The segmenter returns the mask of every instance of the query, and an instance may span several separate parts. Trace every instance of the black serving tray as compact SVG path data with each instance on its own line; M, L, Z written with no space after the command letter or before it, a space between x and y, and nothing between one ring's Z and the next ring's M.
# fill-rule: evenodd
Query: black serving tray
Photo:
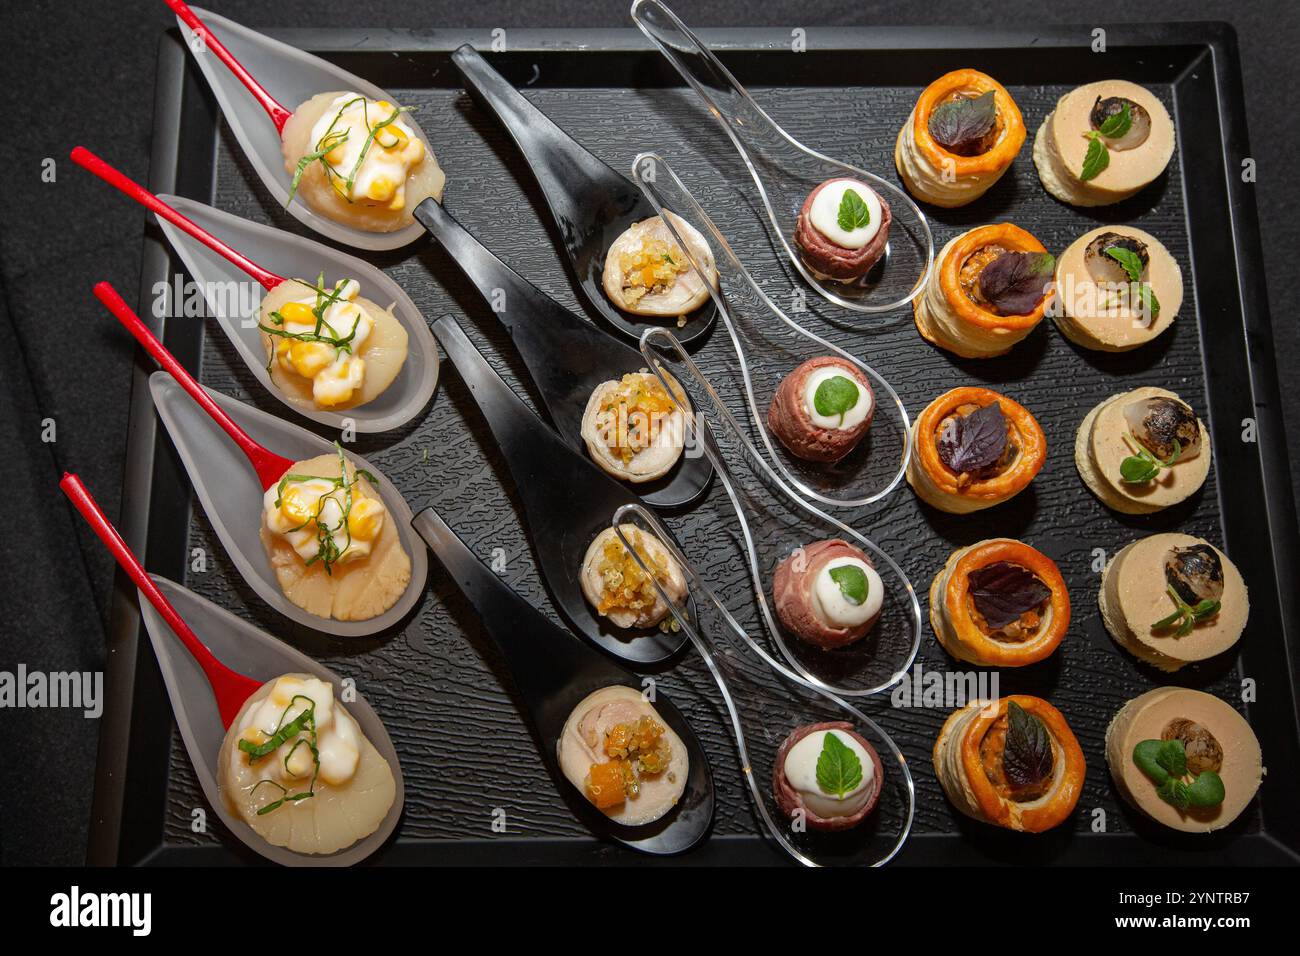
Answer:
M1149 348L1116 357L1077 351L1046 322L1007 358L975 363L953 360L922 343L905 308L869 333L830 334L886 374L914 415L936 394L960 384L990 384L1029 406L1049 435L1049 461L1030 491L992 512L957 518L921 508L907 488L849 520L895 555L922 593L951 549L998 533L1025 538L1058 560L1072 591L1075 621L1061 651L1041 666L1002 673L1001 691L1047 696L1069 717L1089 761L1085 789L1072 825L1032 838L972 823L949 806L931 772L930 747L947 710L892 709L887 696L863 704L907 754L917 787L916 820L900 863L1259 864L1300 861L1300 745L1295 698L1300 569L1252 190L1239 173L1249 153L1235 37L1226 25L1182 24L1107 27L1107 53L1092 53L1093 27L809 29L804 52L791 52L792 32L774 29L709 30L702 35L777 120L814 147L891 177L893 138L924 85L947 70L974 66L1008 85L1033 131L1061 92L1112 75L1147 84L1172 108L1180 145L1167 176L1124 204L1092 211L1064 208L1039 187L1027 143L1011 172L980 201L960 211L931 210L937 247L972 224L1007 219L1029 228L1054 252L1098 222L1131 221L1161 237L1183 267L1190 295L1172 331ZM408 803L396 840L373 859L378 863L656 863L595 840L566 810L515 713L507 677L455 587L432 561L429 593L402 634L351 642L295 630L244 587L194 501L175 452L154 418L143 359L135 370L123 528L150 566L262 625L361 683L402 755ZM1148 826L1114 794L1102 755L1105 724L1123 701L1168 680L1139 666L1107 638L1095 605L1094 548L1112 552L1139 534L1179 529L1221 542L1249 583L1252 615L1238 656L1187 669L1172 679L1237 701L1260 736L1269 771L1257 803L1224 833L1190 840ZM665 154L778 302L793 284L763 230L749 182L721 131L638 32L507 30L509 51L488 58L555 120L617 169L644 148ZM284 30L271 35L336 61L417 106L449 176L448 206L479 238L535 283L567 305L578 302L541 212L543 200L500 126L464 94L448 54L464 41L491 49L486 31ZM193 811L203 807L129 590L121 587L112 618L109 676L89 854L92 863L214 864L255 861L251 853L220 832L192 832ZM440 390L422 422L356 443L418 507L433 503L481 558L503 557L508 582L549 612L505 469L452 366L445 362ZM1107 513L1085 490L1072 465L1073 436L1082 414L1107 395L1146 383L1172 386L1211 422L1215 466L1203 492L1185 505L1143 520ZM303 229L267 196L235 145L176 30L160 44L151 185L294 231ZM678 863L779 863L785 858L762 838L709 677L690 655L658 678L695 727L713 762L718 808L713 838ZM435 245L419 242L372 259L396 276L428 318L452 311L506 379L536 405L517 357L453 265ZM158 321L167 345L209 385L281 414L211 324L182 318ZM727 507L717 487L702 507L675 520L687 552L748 624L754 623L746 573L709 553ZM152 315L154 288L181 270L151 223L146 231L141 314ZM743 408L720 328L696 356L738 412ZM927 630L918 663L933 670L952 666ZM1240 705L1242 680L1254 680L1258 702ZM506 809L507 833L491 829L496 807ZM1240 439L1247 419L1257 422L1258 442Z

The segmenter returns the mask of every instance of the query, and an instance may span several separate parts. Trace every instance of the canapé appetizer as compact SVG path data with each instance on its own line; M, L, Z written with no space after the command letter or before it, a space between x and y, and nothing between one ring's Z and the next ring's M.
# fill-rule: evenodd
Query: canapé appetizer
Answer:
M713 252L704 236L689 223L670 211L667 216L689 247L690 259L676 241L661 216L636 222L616 239L606 255L602 277L603 289L613 304L622 311L637 315L666 318L676 318L679 326L684 326L689 314L705 303L709 297L711 287L718 286L718 275ZM699 265L704 277L692 267L692 258Z
M1062 714L1047 701L1028 695L1013 695L994 702L975 700L948 716L933 747L933 762L937 776L949 800L964 814L980 821L1013 830L1033 833L1042 832L1064 823L1072 813L1081 794L1086 768L1083 752Z
M1236 567L1221 551L1203 540L1184 534L1164 533L1137 540L1118 552L1105 566L1099 597L1103 622L1116 643L1146 663L1168 673L1223 653L1235 645L1245 628L1249 611L1248 589Z
M772 594L776 615L785 629L802 640L827 650L845 646L862 639L877 623L883 610L884 584L865 553L843 539L828 539L800 547L779 563L773 577Z
M875 396L867 377L855 364L837 356L821 356L803 362L780 382L768 410L767 421L772 432L794 456L808 461L830 463L841 460L857 446L869 430L875 410Z
M1121 80L1106 80L1084 85L1062 96L1040 126L1034 141L1033 156L1043 187L1060 201L1077 206L1094 206L1114 203L1132 196L1163 173L1173 153L1175 137L1173 123L1165 107L1153 94L1137 84Z
M625 374L620 380L604 382L593 391L583 415L581 433L590 456L607 474L632 483L647 482L661 477L671 470L684 453L685 415L655 375L647 371ZM684 394L674 381L678 401L685 402Z
M380 828L396 797L393 771L334 695L334 686L306 674L288 674L270 681L248 699L226 732L218 759L218 786L229 807L268 843L303 854L329 854L346 848Z
M913 301L914 321L922 336L932 343L964 358L983 358L1004 354L1031 332L1044 317L1045 307L1052 297L1054 259L1033 235L1007 222L978 227L955 237L944 246L922 294Z
M260 536L279 585L288 599L311 614L346 621L368 620L383 613L401 598L411 580L411 561L374 485L375 477L348 462L337 444L336 452L294 463L276 485L269 487L264 496Z
M1207 832L1227 826L1239 816L1255 796L1264 774L1260 744L1246 720L1228 704L1210 694L1185 688L1157 688L1127 702L1117 713L1106 730L1106 756L1113 781L1123 798L1147 816L1168 827L1185 832Z
M943 207L965 206L985 193L1010 168L1024 142L1026 131L1021 114L1011 95L995 79L973 69L960 69L941 76L924 90L896 138L895 165L909 192L918 199Z
M388 101L377 101L355 92L327 92L316 95L298 107L285 124L282 135L282 150L286 170L293 175L289 200L296 196L323 216L352 227L373 232L393 232L414 222L411 211L427 197L441 202L446 178L429 147L401 117L406 110Z
M1067 248L1056 264L1056 298L1051 315L1060 331L1075 344L1088 349L1117 352L1133 349L1152 341L1171 326L1182 304L1183 284L1180 267L1165 247L1154 237L1132 226L1104 226L1084 234Z
M391 311L360 295L360 285L353 279L344 279L327 289L323 274L312 284L295 279L282 282L263 299L258 321L272 382L292 404L307 408L342 410L362 405L378 397L394 381L407 357L408 333Z
M685 790L689 769L689 756L685 745L637 689L616 684L593 692L577 705L567 721L557 743L557 757L564 776L603 814L622 825L637 826L654 822L673 810Z
M638 629L658 626L675 628L677 622L669 617L670 609L655 586L656 579L674 602L685 599L687 587L683 571L673 556L658 538L629 523L619 527L646 564L654 569L654 578L645 573L612 527L604 530L593 540L585 555L580 573L580 583L584 596L597 612L619 628Z
M781 812L794 824L821 831L840 831L856 827L876 808L883 787L883 766L875 748L847 722L826 722L797 727L782 743L776 755L773 772L774 798Z
M1070 604L1067 586L1055 562L1026 543L1007 538L989 539L955 551L931 583L929 619L942 646L955 658L983 666L1020 666L1035 663L1051 655L1065 636L1070 622Z
M1076 434L1075 463L1083 482L1106 506L1126 514L1150 514L1181 502L1200 489L1209 473L1211 455L1208 431L1190 407L1171 391L1150 386L1110 397L1087 413Z
M869 186L855 179L842 178L827 181L816 187L805 200L797 220L794 238L806 267L819 278L846 284L860 283L885 255L889 234L891 215L889 204Z
M961 514L985 509L1007 501L1026 488L1041 469L1046 459L1046 436L1032 415L1017 403L987 388L962 386L937 398L922 412L913 428L913 452L905 472L908 482L921 500L945 512Z

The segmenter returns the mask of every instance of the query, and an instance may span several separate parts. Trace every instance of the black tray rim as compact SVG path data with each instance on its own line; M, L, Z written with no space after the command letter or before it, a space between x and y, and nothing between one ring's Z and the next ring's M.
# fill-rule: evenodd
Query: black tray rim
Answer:
M1201 47L1208 54L1213 73L1222 137L1227 218L1236 257L1236 288L1245 343L1247 383L1258 431L1259 474L1285 659L1293 684L1287 713L1300 751L1300 715L1293 686L1300 671L1300 636L1288 625L1300 612L1300 532L1284 443L1270 439L1284 434L1257 209L1251 188L1234 171L1239 158L1250 156L1237 36L1231 24L1216 21L991 27L954 26L802 27L810 51L1003 49L1026 46L1075 48L1100 25L1116 47ZM147 756L132 746L137 692L163 693L128 578L117 573L107 636L106 696L94 783L87 862L92 865L220 865L238 860L226 847L184 848L160 845L125 860L121 828L129 776ZM119 527L125 539L153 571L148 546L159 524L188 523L191 500L163 502L169 522L150 522L154 487L172 477L166 455L157 456L161 436L147 386L152 363L138 349L132 381ZM393 29L267 28L264 34L315 53L350 52L449 53L466 41L489 51L493 32L485 29ZM187 51L177 28L162 33L158 45L149 187L156 193L178 193ZM512 862L499 851L514 846L521 862L627 862L629 858L602 844L544 839L502 842L491 854L446 841L399 840L384 855L399 865L419 862L432 849L441 861L458 865ZM508 54L649 52L650 43L635 27L574 29L508 28ZM1261 807L1262 831L1237 837L1222 854L1192 854L1180 863L1297 863L1300 853L1267 831L1268 807ZM739 53L788 52L793 27L700 28L699 34L715 51ZM138 311L171 348L165 319L152 318L150 289L172 279L172 256L163 241L145 229ZM709 864L780 862L762 836L714 836L706 847L682 861ZM953 834L916 834L907 841L918 848L908 863L946 863L941 845ZM1076 834L1074 840L1085 847L1140 842L1134 834ZM1127 853L1110 856L1099 847L1083 856L1112 866ZM1229 534L1228 503L1220 490L1220 508L1225 535ZM566 851L548 855L545 850L563 845Z

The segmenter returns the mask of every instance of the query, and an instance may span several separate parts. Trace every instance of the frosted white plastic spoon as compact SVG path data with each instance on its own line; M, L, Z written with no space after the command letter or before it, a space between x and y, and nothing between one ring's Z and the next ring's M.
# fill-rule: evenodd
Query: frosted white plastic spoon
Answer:
M263 35L199 7L192 8L180 0L164 0L176 14L180 30L211 89L226 120L253 167L273 197L299 221L323 235L356 248L372 250L389 250L404 247L425 232L418 222L387 234L353 228L318 214L300 196L289 202L292 177L285 169L280 135L294 108L321 92L354 91L374 100L398 101L379 87L320 58ZM429 141L411 112L401 118L428 147Z
M397 283L381 270L349 254L317 242L237 217L181 196L156 196L80 145L70 153L73 161L153 212L167 238L202 291L208 307L254 376L273 396L305 418L340 430L351 424L358 433L375 433L397 428L419 415L432 397L439 375L439 352L423 315ZM368 403L337 412L290 399L271 379L258 325L260 298L246 293L250 278L268 293L292 276L313 284L323 271L327 288L345 277L358 281L363 296L383 306L389 306L408 334L407 355L399 374L385 391Z
M395 800L376 832L329 856L302 854L269 844L230 809L218 788L218 757L226 730L246 700L266 682L289 673L306 673L332 685L340 698L345 689L341 677L300 652L170 580L147 573L77 476L66 473L59 485L137 586L142 617L161 671L182 740L208 804L232 835L269 860L291 866L348 866L365 860L386 842L400 818L404 803L404 783L399 758L383 723L359 691L345 706L392 771L395 782Z
M907 303L923 290L934 258L933 236L925 215L906 192L882 177L809 148L792 136L768 115L700 39L661 0L633 0L630 17L702 99L731 141L752 179L767 215L769 232L807 283L828 301L859 313L887 313ZM804 263L793 243L796 222L805 200L819 184L838 177L861 180L888 202L893 217L886 256L861 284L849 285L819 278Z

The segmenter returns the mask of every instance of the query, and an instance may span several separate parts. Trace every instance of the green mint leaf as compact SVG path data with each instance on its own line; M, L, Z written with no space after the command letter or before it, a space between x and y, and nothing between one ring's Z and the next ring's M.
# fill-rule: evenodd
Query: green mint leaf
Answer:
M1132 757L1135 765L1155 784L1161 785L1170 779L1170 775L1161 765L1157 757L1164 741L1149 738L1140 742L1136 745Z
M1180 778L1187 774L1186 752L1183 741L1176 739L1162 741L1159 749L1156 754L1156 759L1159 764L1170 776Z
M1121 463L1121 478L1125 483L1138 484L1149 482L1155 478L1159 471L1159 466L1152 458L1139 456L1128 456Z
M1107 168L1109 164L1109 151L1106 145L1099 136L1093 135L1090 140L1080 174L1080 179L1085 182L1094 178Z
M1113 246L1105 249L1105 254L1117 262L1123 267L1131 282L1138 282L1141 277L1143 267L1139 256L1131 250L1120 246Z
M1201 621L1218 613L1221 608L1221 603L1219 600L1205 599L1192 608L1192 615L1195 621Z
M860 397L860 390L857 384L846 376L836 375L821 382L816 389L813 402L815 410L823 416L841 415L841 420L844 413L856 406Z
M847 232L866 227L871 222L869 206L854 189L847 189L842 197L837 216L837 222L840 228Z
M1148 284L1142 284L1139 288L1139 294L1143 302L1144 310L1150 317L1151 321L1155 321L1159 317L1160 307L1159 302L1154 292Z
M862 605L867 598L869 587L867 576L862 569L854 565L844 565L829 570L829 575L838 586L845 600L856 606Z
M1101 136L1111 139L1119 139L1128 133L1132 126L1132 108L1128 102L1124 102L1120 112L1109 116L1100 126L1098 130Z
M1189 805L1193 807L1211 807L1220 805L1226 797L1226 791L1223 783L1218 773L1211 771L1204 771L1186 789L1186 794Z
M1180 780L1171 777L1157 787L1157 795L1164 801L1181 810L1185 810L1189 806L1188 789L1187 785Z
M841 741L833 731L827 731L823 739L823 746L817 762L816 771L818 786L823 792L842 799L862 782L863 774L861 761L853 750Z

